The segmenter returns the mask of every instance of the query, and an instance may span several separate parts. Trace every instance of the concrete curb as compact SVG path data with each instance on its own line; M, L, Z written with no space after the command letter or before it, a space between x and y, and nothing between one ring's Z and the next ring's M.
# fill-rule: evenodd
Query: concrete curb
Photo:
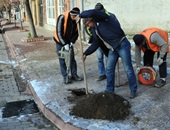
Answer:
M57 115L52 111L45 106L40 99L34 90L33 85L32 87L31 83L29 83L28 79L27 82L28 85L27 86L28 88L31 92L32 93L36 103L37 103L38 106L41 111L46 118L50 120L53 124L61 130L82 130L82 128L79 128L71 124L67 123L66 123ZM13 58L17 60L17 56L15 52L15 48L9 36L5 33L6 42L8 49L9 47L9 52L12 58ZM21 67L21 71L24 72L22 68Z
M66 123L57 115L49 109L47 108L46 107L41 101L40 99L34 90L33 86L29 83L29 88L30 86L31 91L33 94L34 98L38 105L38 106L41 110L45 117L48 119L60 129L63 130L82 130L82 128L79 128L68 123Z

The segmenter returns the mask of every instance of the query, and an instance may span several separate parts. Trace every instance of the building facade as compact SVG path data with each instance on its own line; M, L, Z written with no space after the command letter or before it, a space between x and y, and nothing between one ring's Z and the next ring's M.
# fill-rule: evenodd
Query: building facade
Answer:
M80 3L79 0L30 0L30 4L32 12L32 15L34 20L34 24L36 25L41 26L50 30L54 30L55 29L57 17L64 12L64 11L69 10L73 7L77 6L79 7L78 3L79 4Z
M69 10L74 7L79 7L82 12L82 10L93 9L95 5L95 4L99 2L103 4L106 9L107 10L115 14L120 22L122 27L124 30L126 34L132 34L137 33L143 30L148 27L156 27L161 28L169 32L170 30L170 7L169 9L170 1L168 0L161 0L157 1L153 0L137 0L139 1L133 0L126 1L124 0L29 0L35 25L41 26L48 29L53 30L55 29L56 21L58 16L64 12L64 11Z

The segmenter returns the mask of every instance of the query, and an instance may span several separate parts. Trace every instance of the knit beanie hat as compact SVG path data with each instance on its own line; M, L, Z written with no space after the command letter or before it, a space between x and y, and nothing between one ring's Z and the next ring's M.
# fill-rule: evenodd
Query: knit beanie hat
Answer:
M101 3L97 3L95 6L95 9L99 10L103 10L104 8L104 7Z
M76 15L80 14L80 9L77 7L75 7L70 11L70 15Z
M135 34L137 35L134 35L133 39L136 45L141 45L145 39L145 37L144 36L140 34Z

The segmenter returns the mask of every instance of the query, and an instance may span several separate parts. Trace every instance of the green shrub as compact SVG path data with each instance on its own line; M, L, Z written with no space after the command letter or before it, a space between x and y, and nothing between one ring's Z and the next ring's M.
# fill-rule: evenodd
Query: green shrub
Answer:
M28 38L32 38L31 33L29 31L27 39Z

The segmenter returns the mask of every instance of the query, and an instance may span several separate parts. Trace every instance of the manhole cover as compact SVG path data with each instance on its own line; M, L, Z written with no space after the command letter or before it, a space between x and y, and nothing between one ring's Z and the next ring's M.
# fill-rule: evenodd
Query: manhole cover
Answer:
M16 116L28 114L31 114L39 112L39 110L37 106L33 100L22 100L24 101L10 102L5 104L7 105L5 105L3 110L2 111L3 115L2 113L2 118L8 118L6 117Z

